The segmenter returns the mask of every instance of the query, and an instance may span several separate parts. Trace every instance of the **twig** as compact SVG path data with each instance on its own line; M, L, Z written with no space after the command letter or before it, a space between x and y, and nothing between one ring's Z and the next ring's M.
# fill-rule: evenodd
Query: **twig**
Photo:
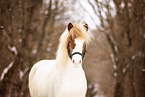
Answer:
M14 59L3 71L1 75L1 79L0 80L2 81L5 75L8 71L13 65L14 63Z

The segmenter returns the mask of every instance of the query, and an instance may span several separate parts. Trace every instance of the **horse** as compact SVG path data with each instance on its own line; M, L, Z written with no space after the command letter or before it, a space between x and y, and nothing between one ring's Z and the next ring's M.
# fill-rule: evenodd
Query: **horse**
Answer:
M29 80L28 84L31 97L85 97L87 89L87 84L86 77L84 71L82 67L82 62L87 51L86 50L86 45L90 43L93 35L88 31L88 25L86 24L78 23L74 25L71 23L69 23L67 27L60 37L60 40L58 48L56 55L56 59L52 60L41 60L34 64L30 71L29 76Z

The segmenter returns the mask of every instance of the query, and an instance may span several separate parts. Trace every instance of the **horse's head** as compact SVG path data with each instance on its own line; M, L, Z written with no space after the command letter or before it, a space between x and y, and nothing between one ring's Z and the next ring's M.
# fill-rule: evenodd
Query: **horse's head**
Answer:
M79 25L75 25L73 26L70 22L68 25L68 30L69 34L68 41L67 49L69 57L72 62L74 66L74 67L78 67L81 66L82 62L87 51L86 50L86 43L88 42L87 38L88 38L87 34L88 36L87 32L88 34L88 26L87 24L81 25L77 26Z

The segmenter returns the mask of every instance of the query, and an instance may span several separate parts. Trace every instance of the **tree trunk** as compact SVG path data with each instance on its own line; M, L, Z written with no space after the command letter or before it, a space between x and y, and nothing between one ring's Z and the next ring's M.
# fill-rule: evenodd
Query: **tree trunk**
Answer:
M116 82L115 88L114 97L123 97L124 91L124 76L122 72L122 70L124 62L122 60L121 58L117 63L119 64L117 64L119 68L118 69L117 73Z
M115 90L114 97L123 97L124 89L123 84L123 80L120 79L120 81L118 78L115 86Z
M1 90L0 96L3 97L12 97L12 92L13 88L15 88L17 87L13 84L18 84L16 85L20 86L20 82L18 73L19 73L20 64L21 62L20 63L21 58L20 54L18 54L15 59L14 62L13 66L11 68L7 74L5 75L5 79L1 82L3 83L1 87L1 88L0 92ZM16 89L20 92L18 88ZM15 96L19 96L17 95L19 94L15 95Z
M28 89L27 84L28 74L25 75L27 75L26 80L24 80L19 77L21 77L20 73L24 71L25 68L31 67L31 63L30 65L29 62L33 63L32 45L34 45L32 39L36 36L32 34L37 33L38 33L38 26L40 26L40 21L39 23L37 22L39 17L39 10L41 7L42 0L2 0L0 3L0 32L0 37L2 41L1 43L0 41L0 63L3 65L0 65L0 72L1 74L10 62L14 61L14 63L12 66L5 75L2 81L0 81L0 97L20 97L24 95L24 94L26 90L28 95ZM8 46L13 47L17 50L14 51L17 51L17 54L10 50L9 50ZM23 74L22 78L25 77ZM32 24L36 23L35 24L35 25ZM22 84L22 83L24 83L26 84ZM39 25L36 24L38 23Z

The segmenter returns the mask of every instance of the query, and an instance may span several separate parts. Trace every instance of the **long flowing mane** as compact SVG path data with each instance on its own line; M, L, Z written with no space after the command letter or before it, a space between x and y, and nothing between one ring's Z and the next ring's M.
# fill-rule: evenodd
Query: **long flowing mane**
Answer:
M79 38L85 41L87 44L91 42L93 35L85 29L84 25L81 23L77 24L76 23L70 31L68 31L68 29L65 30L62 35L61 35L59 44L58 49L56 55L56 60L58 65L66 66L67 62L69 57L67 51L67 46L69 39L70 36L76 35L77 37L78 38Z

